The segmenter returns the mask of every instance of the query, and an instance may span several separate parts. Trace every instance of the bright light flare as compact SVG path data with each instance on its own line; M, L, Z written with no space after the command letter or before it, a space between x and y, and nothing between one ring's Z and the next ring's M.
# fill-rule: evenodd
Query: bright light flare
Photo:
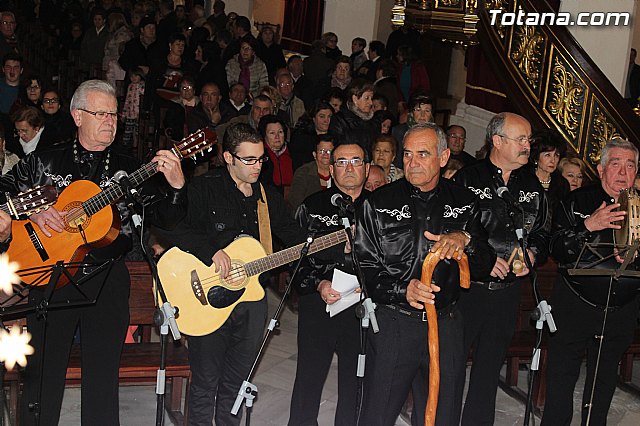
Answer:
M15 273L19 270L19 263L10 261L8 255L5 253L0 254L0 255L0 290L9 295L13 294L13 284L18 284L22 281L19 276Z
M13 369L16 363L23 367L26 366L27 362L26 356L34 354L34 348L29 343L31 339L30 333L26 332L22 333L20 326L16 325L11 328L10 332L8 332L4 329L0 329L0 361L4 362L6 369L9 370Z

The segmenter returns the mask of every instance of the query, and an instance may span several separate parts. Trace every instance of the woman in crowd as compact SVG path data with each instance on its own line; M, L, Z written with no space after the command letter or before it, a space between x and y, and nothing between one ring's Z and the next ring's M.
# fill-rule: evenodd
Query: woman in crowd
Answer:
M585 171L586 173L586 168L585 164L581 159L574 157L569 157L559 160L558 169L562 176L568 181L570 190L572 191L583 186Z
M342 90L347 89L352 80L351 75L351 68L350 59L346 56L342 56L338 58L336 63L335 68L331 76L331 87L337 87Z
M403 171L395 166L393 162L396 157L397 147L397 141L391 136L387 135L383 135L378 137L372 147L373 157L373 163L381 167L384 171L386 182L391 183L405 176Z
M349 130L355 130L363 132L366 136L367 145L366 149L370 151L371 144L380 133L380 124L379 120L373 118L374 113L372 99L374 92L373 85L361 79L354 81L349 89L349 97L344 107L332 117L330 124L329 132L336 136L343 135Z
M392 129L392 135L399 141L403 141L405 133L412 127L417 124L423 124L429 122L433 122L433 111L434 107L432 98L423 93L419 93L410 98L408 105L409 111L408 113L407 122L403 124L399 124Z
M56 135L51 129L45 126L45 122L44 115L40 109L28 106L19 109L15 113L11 115L11 119L14 124L15 131L19 139L18 144L7 148L21 158L30 153L36 150L41 150L60 141L55 139Z
M327 134L333 114L333 110L330 104L325 101L318 101L310 112L302 117L293 132L289 146L293 162L293 169L295 170L304 164L313 160L313 154L317 141L317 136Z
M42 79L36 75L30 75L25 80L23 85L21 85L21 89L18 97L11 108L9 113L10 115L22 107L29 106L40 108L42 103Z
M180 94L180 90L178 85L184 74L192 74L193 66L188 62L184 56L184 51L186 43L186 39L184 35L179 33L174 33L169 37L168 52L166 56L162 56L150 66L149 77L146 81L145 98L145 107L149 106L151 102L156 101L153 98L155 94L157 100L169 101Z
M332 32L327 32L322 35L321 39L325 46L325 51L326 49L325 55L331 59L336 60L342 55L342 51L337 46L338 42L338 38L336 34Z
M42 109L44 112L45 122L45 126L52 131L56 133L54 139L62 141L66 141L75 138L77 128L70 113L69 114L68 108L63 108L63 100L60 94L55 89L51 89L44 92L42 105Z
M265 64L267 68L270 84L275 84L276 71L281 68L286 68L286 63L282 48L277 42L273 28L269 25L263 25L260 31L258 38L256 54Z
M206 40L201 40L196 43L195 57L197 73L196 82L198 93L206 82L212 82L216 84L220 90L220 94L228 94L229 90L229 86L227 80L224 65L217 57L218 53L214 42Z
M328 92L324 98L325 101L330 104L333 109L333 112L336 113L340 112L342 106L345 102L345 91L337 87L332 87Z
M330 156L334 146L334 139L330 134L315 135L315 144L312 155L314 160L305 164L297 169L294 174L290 192L287 201L292 210L295 211L302 202L310 195L314 193L325 189L331 186L331 177L329 168L330 162Z
M292 160L286 144L287 128L286 124L276 116L271 114L261 118L259 125L259 131L263 138L265 146L265 155L268 155L269 159L263 166L261 174L261 181L266 184L270 184L277 188L282 195L286 198L293 179L293 175Z
M226 67L227 80L230 86L236 82L241 82L249 94L254 96L258 95L261 88L268 85L268 73L265 63L255 55L256 41L251 37L246 37L240 43L240 52L227 62Z

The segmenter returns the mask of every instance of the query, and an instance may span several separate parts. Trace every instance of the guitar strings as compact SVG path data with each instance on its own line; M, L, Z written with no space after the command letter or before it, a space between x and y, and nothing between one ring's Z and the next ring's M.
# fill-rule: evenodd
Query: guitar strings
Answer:
M209 289L217 285L222 285L223 281L225 283L230 280L235 281L240 279L244 280L247 275L244 270L244 266L238 266L230 269L228 277L226 279L222 278L219 274L215 276L211 276L201 279L201 284L207 284L203 285L203 289Z

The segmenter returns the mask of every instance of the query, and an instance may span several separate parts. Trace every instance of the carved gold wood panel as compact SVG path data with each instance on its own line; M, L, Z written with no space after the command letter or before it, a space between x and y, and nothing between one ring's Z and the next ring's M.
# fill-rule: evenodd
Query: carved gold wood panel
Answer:
M503 13L511 10L510 0L487 0L484 2L486 10L502 10ZM504 45L508 32L511 27L507 27L503 26L499 21L493 28L490 28L491 31L495 32Z
M435 4L435 8L437 9L442 8L447 8L459 10L463 10L463 4L462 0L436 0Z
M583 159L595 172L597 164L599 163L601 151L605 144L614 137L621 137L626 140L626 135L621 131L618 123L613 119L599 99L594 96L591 101L590 115L588 125L586 141Z
M566 59L553 47L550 54L550 69L545 89L545 100L543 109L547 115L555 124L557 128L564 134L565 138L576 152L581 152L581 132L584 113L584 102L588 94L588 88Z
M540 96L540 91L543 74L544 54L548 37L534 26L518 26L514 28L514 35L511 44L510 53L510 57L523 80L538 103Z

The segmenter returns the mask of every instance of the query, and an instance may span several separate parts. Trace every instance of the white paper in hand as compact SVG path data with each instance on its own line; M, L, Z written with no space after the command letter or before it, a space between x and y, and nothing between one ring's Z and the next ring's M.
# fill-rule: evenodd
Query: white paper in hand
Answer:
M356 293L356 291L359 287L358 281L356 276L344 272L338 269L334 269L334 274L332 280L332 289L340 293L341 295L341 299L331 305L327 305L326 310L330 315L332 317L360 301L360 293Z

